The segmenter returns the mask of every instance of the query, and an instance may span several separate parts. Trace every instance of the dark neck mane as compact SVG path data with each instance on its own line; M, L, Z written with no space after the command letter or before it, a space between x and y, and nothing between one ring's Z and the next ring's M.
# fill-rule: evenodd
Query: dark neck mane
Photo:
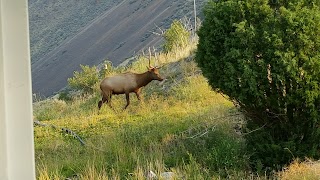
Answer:
M149 73L149 71L146 72L141 74L136 74L136 78L137 76L136 81L138 86L141 87L145 86L153 80L150 76Z

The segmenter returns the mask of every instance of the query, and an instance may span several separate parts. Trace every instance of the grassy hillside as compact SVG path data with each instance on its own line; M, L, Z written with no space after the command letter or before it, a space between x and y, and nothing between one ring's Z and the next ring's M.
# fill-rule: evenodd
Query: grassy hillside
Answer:
M107 106L103 106L99 114L97 110L97 103L100 99L98 87L93 94L85 96L74 96L72 101L66 101L55 99L48 99L34 103L34 113L35 119L52 126L35 126L35 152L37 175L38 179L99 179L169 179L165 177L170 175L172 179L192 179L196 180L209 179L319 179L319 163L302 162L296 161L285 170L277 173L270 177L266 177L263 172L251 172L249 166L250 152L246 151L244 137L239 130L242 126L244 119L231 102L221 95L212 91L193 59L194 44L174 53L160 54L159 61L162 65L161 73L167 80L163 83L153 82L143 89L143 99L140 103L133 94L131 97L131 103L127 110L122 110L125 104L124 95L114 96L112 102L115 111ZM148 63L145 58L141 58L130 66L113 69L109 74L129 71L144 72ZM60 129L67 128L81 137L85 144L84 146L73 136Z
M97 103L100 97L98 92L85 98L77 98L73 101L67 102L60 100L46 100L34 104L34 116L43 123L51 124L60 127L64 127L74 131L85 141L86 145L82 146L79 142L70 135L63 133L58 129L47 127L35 127L35 140L37 175L39 179L63 179L67 177L77 176L84 179L144 179L147 172L152 171L159 175L162 172L171 171L177 178L196 179L208 179L212 177L230 177L242 175L247 166L247 160L242 137L237 134L234 127L241 122L242 118L232 104L222 96L212 91L193 60L192 49L186 49L182 52L171 54L162 54L159 59L162 65L161 74L167 78L166 82L161 85L157 82L153 82L143 89L143 102L138 102L135 96L131 95L131 104L126 111L122 111L125 101L124 96L115 96L112 101L115 111L104 105L99 115L97 111ZM144 72L147 62L144 58L132 65L129 69L138 72Z

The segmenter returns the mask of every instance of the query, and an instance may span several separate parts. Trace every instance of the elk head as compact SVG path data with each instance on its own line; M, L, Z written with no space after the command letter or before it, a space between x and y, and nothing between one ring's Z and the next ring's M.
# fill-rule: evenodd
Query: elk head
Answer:
M160 68L158 67L154 67L150 66L149 68L148 66L148 71L150 75L153 80L163 81L164 79L160 76L159 71Z
M152 79L154 80L163 81L164 79L160 76L159 71L159 69L162 68L155 65L156 66L154 68L151 64L151 51L149 46L149 67L147 67L148 71L149 72ZM154 53L155 61L155 63L156 65L157 57L155 50L156 49L153 49Z

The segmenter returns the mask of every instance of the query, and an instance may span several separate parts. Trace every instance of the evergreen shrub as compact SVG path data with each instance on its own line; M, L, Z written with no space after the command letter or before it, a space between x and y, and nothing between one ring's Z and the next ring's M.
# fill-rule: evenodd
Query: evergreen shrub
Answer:
M300 0L289 1L279 0L225 0L223 1L209 1L204 10L205 18L202 26L198 32L199 41L196 60L213 89L226 95L238 105L248 119L245 136L248 149L251 153L251 163L255 169L278 169L289 162L294 158L319 158L320 152L320 131L319 127L320 115L320 8L320 1Z

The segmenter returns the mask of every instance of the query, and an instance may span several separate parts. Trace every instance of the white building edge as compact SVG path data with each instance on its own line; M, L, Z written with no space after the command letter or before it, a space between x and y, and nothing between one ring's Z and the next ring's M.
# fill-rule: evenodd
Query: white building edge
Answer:
M34 141L33 136L32 103L31 68L29 44L28 8L28 0L0 0L0 180L27 180L35 179Z

